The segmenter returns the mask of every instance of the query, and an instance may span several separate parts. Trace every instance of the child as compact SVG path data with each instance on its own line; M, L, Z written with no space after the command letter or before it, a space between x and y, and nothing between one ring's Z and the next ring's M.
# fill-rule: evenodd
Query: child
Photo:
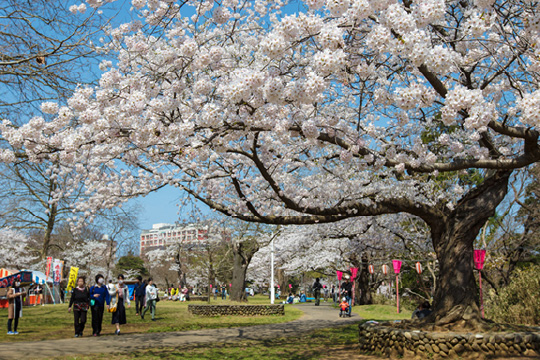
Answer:
M343 296L342 301L340 304L340 312L339 316L342 317L344 313L346 316L348 313L349 306L348 301L347 303L345 296L344 298Z

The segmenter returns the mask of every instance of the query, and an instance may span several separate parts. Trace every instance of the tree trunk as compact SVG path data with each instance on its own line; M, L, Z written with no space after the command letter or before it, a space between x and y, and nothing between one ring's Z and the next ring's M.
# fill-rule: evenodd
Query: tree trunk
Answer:
M492 176L479 186L471 191L460 200L453 211L439 219L430 223L432 239L439 264L438 286L435 294L433 312L428 321L441 325L462 321L463 325L476 328L481 320L478 303L478 292L473 270L473 244L480 230L489 217L493 216L496 208L506 195L509 176L509 172L499 172Z
M50 246L52 235L54 228L56 219L57 211L57 203L53 203L48 210L50 211L48 216L47 223L43 240L43 245L41 253L41 259L45 259L48 254L48 250Z
M230 296L230 301L247 301L245 293L246 282L245 284L247 270L250 262L255 253L258 251L259 247L255 240L248 240L232 245L233 254L233 267L232 284Z
M372 294L370 290L370 276L368 266L368 259L362 256L362 262L359 268L358 275L356 281L356 285L355 296L357 300L354 305L368 305L373 303Z

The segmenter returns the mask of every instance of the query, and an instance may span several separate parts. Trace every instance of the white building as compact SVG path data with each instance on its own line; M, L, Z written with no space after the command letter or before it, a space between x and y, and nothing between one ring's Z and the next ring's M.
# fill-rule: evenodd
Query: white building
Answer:
M170 244L184 243L188 246L201 244L207 242L208 238L208 226L199 224L190 224L184 225L161 223L153 224L152 229L148 230L143 230L140 237L140 252L141 256L148 251L164 247Z

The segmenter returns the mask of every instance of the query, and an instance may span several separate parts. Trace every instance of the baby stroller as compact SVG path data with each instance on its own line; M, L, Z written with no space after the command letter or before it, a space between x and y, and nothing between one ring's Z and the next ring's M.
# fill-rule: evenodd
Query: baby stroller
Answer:
M349 306L350 306L347 302L345 296L342 300L342 301L339 306L340 307L340 311L339 316L342 317L347 317L345 316L351 317L351 315L349 313Z

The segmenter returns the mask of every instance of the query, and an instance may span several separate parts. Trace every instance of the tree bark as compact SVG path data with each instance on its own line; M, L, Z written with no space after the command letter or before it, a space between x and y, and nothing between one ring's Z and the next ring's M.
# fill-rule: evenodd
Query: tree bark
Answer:
M506 195L510 172L498 172L476 188L472 190L458 202L453 211L435 221L430 222L433 245L439 262L438 286L435 294L433 312L427 321L442 325L465 320L466 326L475 327L481 320L478 303L478 292L474 275L473 254L473 244L480 230L488 218L494 215L496 208Z
M230 301L247 301L246 294L245 296L246 275L248 267L252 258L259 248L258 243L254 240L246 240L232 245L233 255L233 269L232 284L230 296Z
M366 257L362 257L362 261L359 267L358 275L356 281L355 296L357 300L354 305L368 305L373 303L372 295L370 287L370 276L368 266L368 260Z
M52 235L54 228L56 220L57 212L57 203L53 203L48 210L49 212L48 218L43 240L43 244L41 254L41 259L45 259L48 254L48 250L50 246Z

